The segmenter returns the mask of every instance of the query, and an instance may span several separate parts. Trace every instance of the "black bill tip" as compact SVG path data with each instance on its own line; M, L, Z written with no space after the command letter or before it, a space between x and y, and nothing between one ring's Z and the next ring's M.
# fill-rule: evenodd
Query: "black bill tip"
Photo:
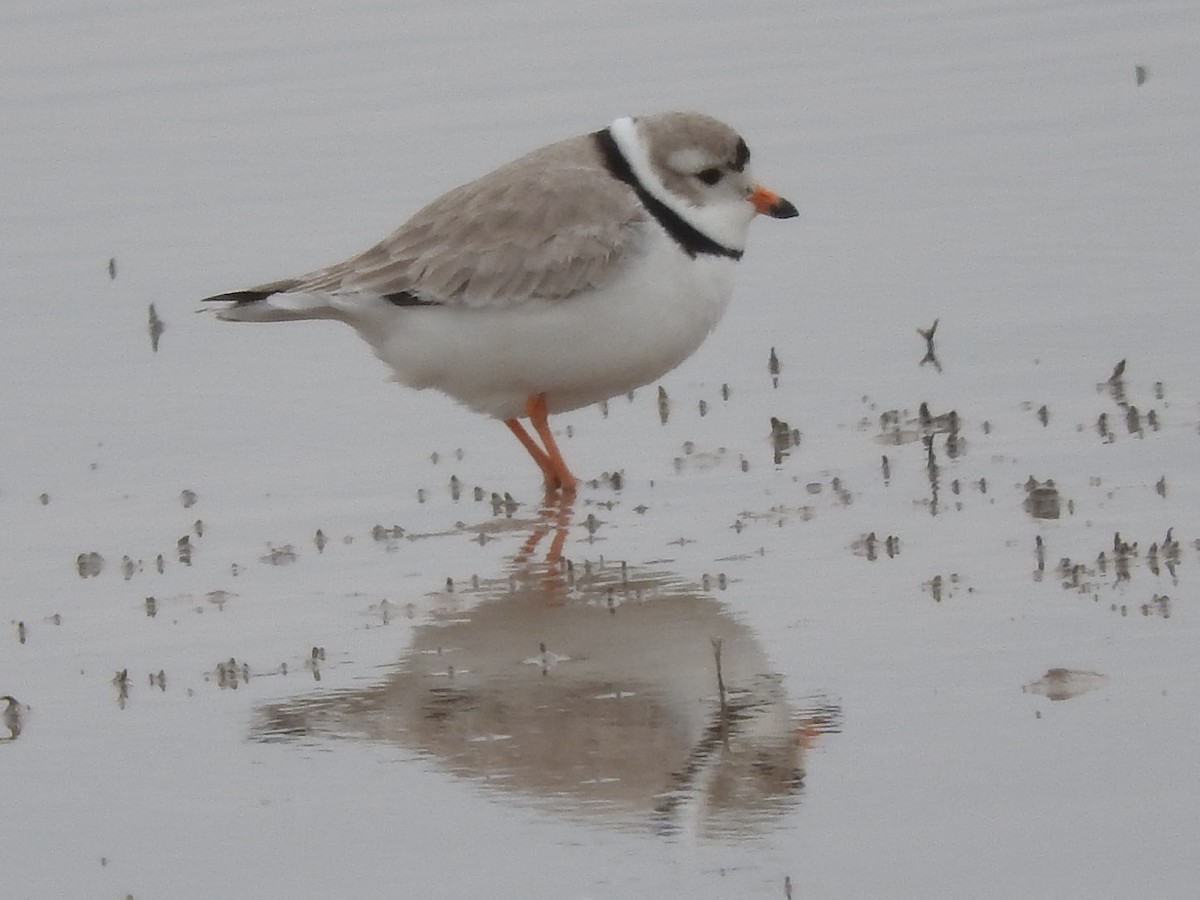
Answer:
M764 212L773 218L782 219L797 217L799 213L796 207L789 201L783 198L779 198L776 202L770 205Z

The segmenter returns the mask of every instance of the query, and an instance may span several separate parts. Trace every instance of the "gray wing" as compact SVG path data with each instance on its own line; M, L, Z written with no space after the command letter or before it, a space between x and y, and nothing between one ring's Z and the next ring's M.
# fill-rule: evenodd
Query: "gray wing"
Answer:
M283 284L289 292L321 293L362 292L385 296L406 296L416 303L460 304L473 307L504 305L532 298L559 300L604 284L619 266L622 254L637 237L646 215L633 190L607 173L590 136L578 136L543 148L441 196L374 247L346 261Z

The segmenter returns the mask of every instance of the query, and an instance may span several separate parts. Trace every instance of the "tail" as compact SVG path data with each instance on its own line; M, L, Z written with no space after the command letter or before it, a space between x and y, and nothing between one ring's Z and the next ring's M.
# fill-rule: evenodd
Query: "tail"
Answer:
M223 302L229 304L215 313L220 318L227 321L264 322L293 321L317 319L341 319L343 314L334 306L331 296L314 293L292 292L303 283L298 280L278 282L249 289L225 293L204 298L201 302Z

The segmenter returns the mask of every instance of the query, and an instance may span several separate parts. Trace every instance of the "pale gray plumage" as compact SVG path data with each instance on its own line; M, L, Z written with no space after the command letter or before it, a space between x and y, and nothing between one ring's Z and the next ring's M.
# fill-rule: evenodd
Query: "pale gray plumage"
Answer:
M250 290L280 290L296 293L362 292L385 295L408 291L420 298L441 303L460 303L470 307L503 306L525 299L564 299L586 289L602 286L610 277L623 249L634 239L645 214L632 191L605 172L590 136L577 136L537 150L438 198L377 244L351 259L294 279Z
M547 145L439 197L374 246L343 262L300 276L206 298L231 303L217 313L226 320L259 322L334 319L351 325L407 386L437 388L476 410L505 420L543 470L548 487L572 490L575 482L557 450L545 421L547 414L574 409L646 384L685 360L719 321L732 293L732 273L742 256L749 222L757 213L784 219L798 214L791 204L755 182L749 170L749 149L734 129L711 117L689 111L615 120L608 128ZM517 419L529 417L543 446L525 435Z
M409 292L422 299L440 303L460 303L468 307L503 306L526 299L559 300L605 284L648 216L632 189L607 172L592 135L579 135L535 150L439 197L374 246L350 259L299 277L257 286L247 292L325 293L356 292L384 295ZM666 186L693 205L700 206L706 197L689 172L679 172L672 159L683 150L696 151L702 167L736 158L739 134L717 119L695 113L668 113L637 120L652 147L651 160Z

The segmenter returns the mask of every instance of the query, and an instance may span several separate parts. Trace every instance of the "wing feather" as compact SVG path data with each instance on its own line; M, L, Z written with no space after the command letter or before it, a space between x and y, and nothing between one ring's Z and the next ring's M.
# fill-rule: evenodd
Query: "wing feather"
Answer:
M580 136L545 147L450 192L429 204L383 241L349 260L304 276L289 290L296 292L361 292L384 295L406 292L424 301L479 307L505 305L527 299L562 300L611 280L622 252L636 239L646 216L633 190L607 173L590 136Z

